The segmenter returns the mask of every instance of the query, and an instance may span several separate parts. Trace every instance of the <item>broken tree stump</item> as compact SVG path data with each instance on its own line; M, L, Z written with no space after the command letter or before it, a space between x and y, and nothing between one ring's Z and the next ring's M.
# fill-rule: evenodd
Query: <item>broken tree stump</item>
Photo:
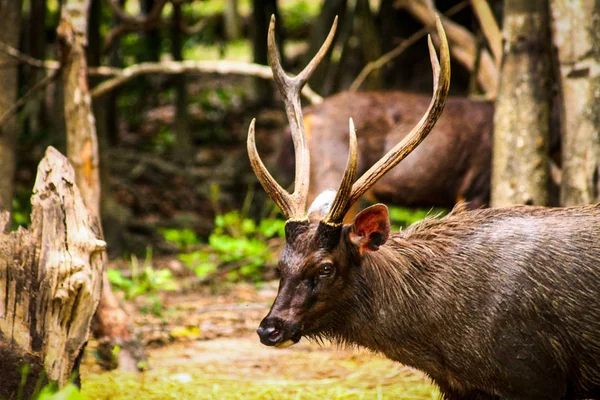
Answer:
M54 381L61 387L68 382L88 339L91 321L100 299L103 267L102 253L106 245L100 238L98 222L87 210L75 182L75 174L67 159L54 148L49 147L39 166L31 200L32 205L31 226L27 229L20 228L10 233L6 231L9 218L9 213L0 213L0 382L0 398L15 398L16 392L29 399L35 387L45 382ZM24 364L29 371L25 384L21 383Z

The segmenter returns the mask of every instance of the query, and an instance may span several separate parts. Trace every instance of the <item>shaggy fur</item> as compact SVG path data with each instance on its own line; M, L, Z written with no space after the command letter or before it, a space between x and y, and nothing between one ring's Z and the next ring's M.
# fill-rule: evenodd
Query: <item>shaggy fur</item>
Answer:
M361 257L349 237L353 226L343 227L338 245L331 250L321 249L315 223L308 225L286 248L280 260L282 279L278 297L267 319L276 317L302 329L301 334L310 337L327 337L343 343L363 346L426 372L439 386L446 399L557 399L600 398L600 206L566 208L516 207L467 211L460 206L443 219L427 219L391 236L379 250ZM325 262L335 265L335 275L319 279L319 267Z

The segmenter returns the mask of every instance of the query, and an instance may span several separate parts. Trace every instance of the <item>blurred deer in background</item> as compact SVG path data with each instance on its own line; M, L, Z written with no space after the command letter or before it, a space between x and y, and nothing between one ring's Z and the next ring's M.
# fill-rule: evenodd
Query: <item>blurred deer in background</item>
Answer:
M366 197L372 202L380 201L403 206L434 206L450 208L460 201L467 201L470 209L488 205L490 190L493 121L493 104L461 97L448 97L445 107L446 111L440 118L426 142L427 146L420 146L401 164L380 180L367 192ZM323 103L305 108L303 118L311 155L311 172L308 198L309 204L322 192L338 185L344 170L348 148L347 119L352 116L358 135L358 173L362 173L395 145L403 139L427 108L431 97L421 94L396 91L384 92L343 92L325 99ZM280 176L283 181L290 182L293 178L294 163L292 138L287 133L282 143L277 163L281 170Z
M494 107L492 103L463 97L447 97L444 114L439 119L423 146L419 146L399 165L383 177L368 190L365 196L371 203L383 202L401 206L438 207L450 208L462 201L466 201L468 209L476 209L489 204L492 161L493 125ZM337 187L345 168L348 145L346 125L349 117L353 118L358 136L358 174L363 173L397 143L402 140L427 109L430 99L427 95L400 91L376 92L343 92L324 99L323 103L306 107L303 111L303 121L311 155L310 184L307 200L310 204L321 192ZM548 183L553 205L558 203L558 186L560 179L559 159L560 149L560 113L559 102L555 102L552 114L549 149L556 163L551 164L552 182ZM278 177L285 183L293 181L294 161L294 146L288 129L284 136L277 159ZM352 217L356 214L352 209L348 215Z
M600 206L557 208L523 206L467 211L459 206L442 219L427 219L391 235L387 208L379 203L360 212L350 225L342 222L351 205L426 138L440 115L449 89L450 70L448 46L439 18L436 27L440 40L440 63L429 39L435 92L426 112L409 134L356 181L358 144L351 119L348 162L337 192L324 192L306 212L310 162L299 97L300 90L330 45L336 23L318 54L296 78L287 77L281 67L274 41L274 19L269 30L269 61L284 101L296 149L296 181L292 195L277 184L264 166L256 150L253 121L249 127L248 150L251 163L260 183L286 216L286 244L279 261L281 278L277 299L257 330L263 345L282 347L292 345L304 336L363 346L427 373L439 386L445 399L553 399L600 398Z

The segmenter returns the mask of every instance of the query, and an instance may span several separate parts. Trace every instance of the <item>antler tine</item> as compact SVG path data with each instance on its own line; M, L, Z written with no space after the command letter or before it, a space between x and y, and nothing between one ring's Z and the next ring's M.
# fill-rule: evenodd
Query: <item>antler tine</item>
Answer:
M325 42L319 51L299 75L293 78L287 76L281 65L279 54L275 40L275 17L272 15L268 35L268 57L275 81L284 101L295 150L295 162L296 166L294 191L291 196L287 196L291 202L289 206L290 214L285 214L288 219L297 220L307 220L305 213L306 201L309 187L310 167L310 155L304 128L300 97L300 93L310 76L327 52L334 36L337 23L337 17Z
M260 158L256 149L254 134L254 119L250 125L247 144L248 152L252 168L264 189L280 208L288 220L301 221L307 220L305 213L306 200L308 194L310 169L310 159L309 150L304 128L300 97L300 93L310 76L327 52L334 36L337 23L337 16L325 42L317 54L298 76L292 78L287 75L281 66L279 54L275 40L275 18L273 14L270 22L268 34L268 58L276 84L283 98L294 144L296 168L294 193L290 194L280 186L266 169Z
M351 117L349 120L349 153L346 168L338 191L328 214L321 222L326 224L335 226L340 224L352 203L347 201L352 189L352 184L356 177L357 163L357 141L355 127Z
M305 85L307 81L326 55L332 43L335 36L338 20L337 15L334 19L332 26L328 35L326 39L315 56L313 58L301 72L294 78L298 83L301 87Z
M255 123L256 119L254 118L251 122L249 129L247 143L247 149L251 166L261 184L266 192L281 209L286 218L291 218L295 211L293 207L293 201L289 193L281 187L267 170L257 151L255 140Z
M450 77L450 60L448 44L442 24L438 16L436 16L436 27L440 42L440 56L441 62L439 62L430 36L428 38L428 42L434 78L434 95L426 112L418 123L405 138L392 149L357 180L352 187L352 192L348 199L348 208L355 202L386 173L401 161L416 148L432 129L440 116L445 104L449 89Z

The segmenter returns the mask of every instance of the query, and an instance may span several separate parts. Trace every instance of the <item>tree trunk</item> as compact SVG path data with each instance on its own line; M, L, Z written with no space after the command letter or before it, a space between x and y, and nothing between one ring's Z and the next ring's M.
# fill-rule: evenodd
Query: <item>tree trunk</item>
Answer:
M253 56L253 61L258 64L267 65L267 38L269 23L271 15L275 15L277 20L276 30L276 34L283 66L284 62L284 54L281 47L282 40L281 35L281 30L282 22L279 17L277 8L277 4L275 0L253 0L252 28ZM257 103L261 104L271 101L273 93L271 83L258 78L254 80L255 96Z
M494 144L491 204L496 207L512 204L523 204L546 205L548 201L548 186L549 182L548 157L549 126L551 106L550 84L551 80L551 54L549 46L548 8L546 0L534 0L526 2L519 0L507 0L505 4L503 34L505 43L499 90L494 119Z
M28 37L29 41L29 53L34 59L44 60L46 44L45 30L46 8L47 10L46 0L30 0L29 25L29 33ZM24 108L27 119L28 131L37 136L44 122L45 110L44 95L38 95L33 98L26 104ZM31 87L44 78L44 71L38 68L30 67L24 76L28 76L27 86Z
M6 121L0 129L0 210L11 210L14 190L14 179L16 164L16 144L18 129L17 119L15 115ZM13 58L0 51L0 87L0 115L16 102L18 91L18 65ZM0 42L19 49L19 34L21 14L21 0L0 0L0 13L4 22L0 31Z
M67 132L67 155L75 170L76 180L80 188L85 203L93 216L100 217L100 192L98 146L95 125L95 121L92 110L87 79L87 65L85 55L88 10L90 5L90 0L67 0L63 7L58 31L63 69L62 74L64 89L64 100L65 120Z
M62 58L63 71L65 120L67 132L67 150L68 156L75 170L76 181L80 189L86 206L92 215L100 220L100 198L99 157L94 115L93 115L87 80L87 67L84 48L86 44L87 16L91 0L67 0L62 9L61 19L58 27L59 45ZM121 369L133 371L137 369L137 358L140 353L139 344L132 335L128 316L120 307L111 290L105 273L103 279L104 283L101 302L93 327L95 336L101 339L101 346L109 349L109 356L113 347L120 346L116 362Z
M240 16L238 10L238 0L228 0L224 10L224 14L225 32L227 40L235 40L240 38L241 34L241 29Z
M156 62L160 61L161 53L161 47L162 39L158 28L144 30L143 34L145 38L143 41L145 47L145 51L138 60L138 62L150 61L151 62ZM141 0L140 5L143 15L148 15L154 7L156 0ZM123 9L125 3L124 0L120 0L120 5Z
M192 141L188 121L188 97L186 81L186 75L182 73L173 77L173 83L175 88L176 104L176 108L174 126L176 142L172 149L172 157L185 162L189 162L192 151ZM182 52L183 44L181 27L182 21L182 15L181 4L173 3L173 12L171 34L171 50L174 61L183 61L183 56Z
M359 36L361 40L361 46L365 65L378 59L382 55L381 46L381 42L378 30L376 26L373 14L370 8L369 0L357 0L356 7L357 27L360 31ZM379 90L384 86L382 76L381 70L377 69L370 74L365 83L365 88L369 90Z
M31 227L27 230L22 228L9 234L5 231L9 217L8 213L0 213L0 358L0 373L1 379L0 398L31 398L37 384L55 380L61 386L67 384L88 339L90 323L100 298L102 269L102 252L106 245L100 238L98 220L88 212L75 181L75 173L68 160L55 149L50 146L40 164L31 200L32 204ZM23 383L21 372L23 367L28 368L26 379Z
M554 42L558 52L561 85L562 165L562 174L560 200L561 206L568 206L593 203L599 201L600 134L600 20L598 16L600 11L600 3L596 0L553 0L551 4Z
M318 90L321 95L326 95L330 93L333 85L331 83L327 86L329 73L331 61L330 56L340 35L341 28L344 23L347 6L347 0L328 0L323 2L319 16L312 24L309 46L303 65L307 65L319 50L326 38L330 30L335 17L338 16L338 29L333 43L330 47L329 52L313 73L309 82L312 87ZM326 85L328 90L322 90Z

